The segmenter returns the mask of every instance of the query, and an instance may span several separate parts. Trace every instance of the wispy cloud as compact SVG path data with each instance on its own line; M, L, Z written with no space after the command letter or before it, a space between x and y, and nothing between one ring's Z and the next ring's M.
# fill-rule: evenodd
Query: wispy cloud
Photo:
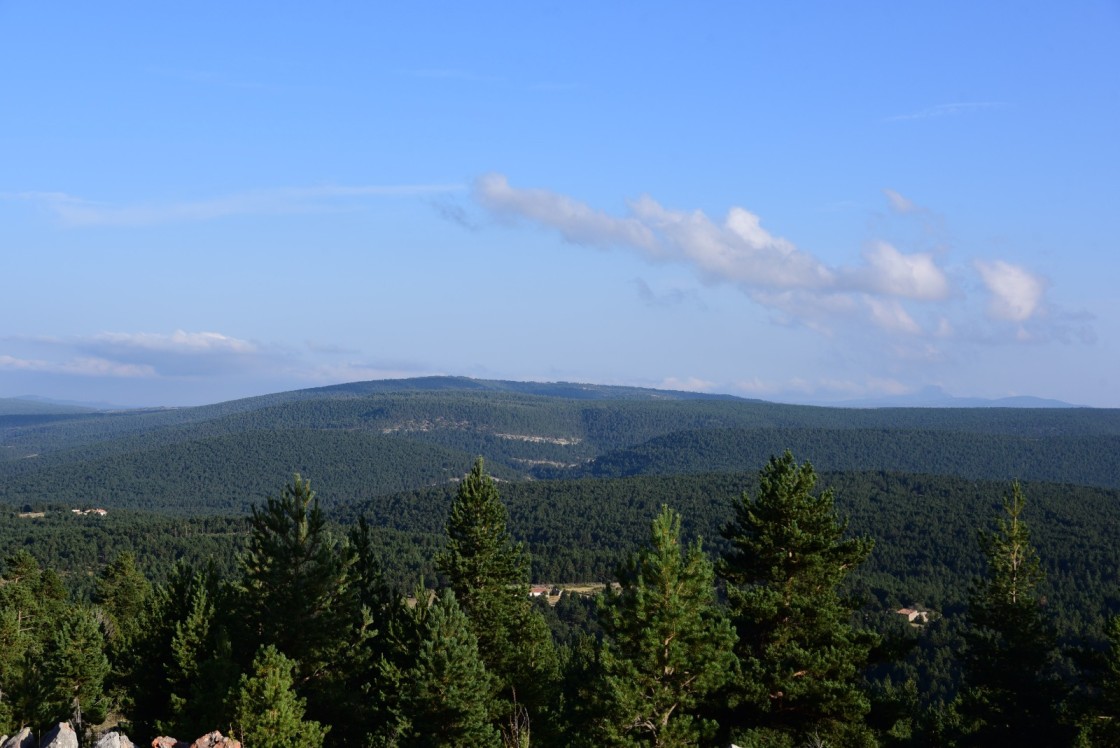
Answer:
M501 219L522 219L557 231L569 242L605 249L624 248L635 250L651 261L676 261L690 264L706 281L725 281L738 285L757 302L782 312L784 316L824 328L839 315L864 317L890 331L913 333L918 326L899 305L868 301L866 296L923 301L942 300L950 294L950 283L932 255L924 253L907 254L882 241L865 251L861 265L833 268L763 227L759 216L742 207L732 207L722 222L714 221L701 211L682 211L666 208L647 195L628 203L629 215L618 217L594 209L570 197L540 189L514 189L503 175L489 174L477 180L473 189L477 201Z
M639 297L647 305L657 307L665 307L676 306L687 303L691 303L701 307L704 306L695 290L687 290L679 288L672 288L655 291L643 278L635 278L633 281Z
M178 330L169 334L145 333L121 333L111 332L98 334L90 339L91 343L111 348L161 352L174 352L188 354L213 353L253 353L258 351L258 347L253 343L214 332L189 332Z
M886 187L883 192L888 199L889 205L894 212L903 214L915 212L918 208L913 202L899 193Z
M651 229L635 218L616 218L563 195L540 189L516 189L510 186L505 176L498 174L487 174L475 181L474 193L477 200L499 217L528 219L558 231L569 242L607 249L616 246L626 246L642 249L652 254L659 254L659 244Z
M718 387L716 383L696 377L686 377L682 378L674 377L668 377L661 381L657 388L662 389L691 392L709 392Z
M0 193L0 199L28 201L45 207L67 226L140 226L207 221L238 215L274 215L325 212L353 209L360 200L370 198L424 196L462 191L466 186L457 184L414 184L410 185L327 186L249 191L202 200L118 205L94 201L59 192L14 192Z
M304 348L292 348L255 342L216 332L193 332L179 330L169 333L137 332L105 332L86 336L56 337L0 336L0 374L45 374L108 379L174 380L181 386L193 383L244 381L266 379L284 382L291 386L311 386L369 379L402 378L442 373L421 362L387 359L354 359L360 351L309 341Z
M170 333L137 332L133 333L107 332L72 341L70 345L81 352L111 361L148 367L158 374L168 376L207 376L255 370L266 368L284 356L281 352L264 348L255 343L215 332L190 332L179 330Z
M153 377L156 373L150 366L122 363L94 357L80 357L59 361L20 358L5 354L0 356L0 370L39 373L65 374L74 376L128 378Z
M478 222L458 203L446 198L437 198L429 201L430 205L441 218L474 233L481 228Z
M991 101L984 102L957 102L933 106L919 111L886 117L886 121L894 121L917 120L960 115L978 111L997 109L1007 106L1007 102Z
M241 372L264 371L276 366L287 356L286 352L215 332L190 332L180 330L169 333L134 332L105 332L92 335L56 338L46 337L6 336L0 339L7 349L0 360L0 367L10 371L19 370L108 377L200 377Z
M946 298L950 292L950 284L945 274L937 265L932 255L927 253L902 253L887 242L879 241L863 253L864 266L842 271L841 276L846 275L854 288L889 296L923 300L938 300Z
M625 215L611 215L568 196L547 190L515 188L500 174L488 174L475 181L473 194L478 203L505 222L523 221L555 231L568 242L605 250L628 249L653 262L680 262L692 267L703 281L733 283L753 301L770 310L776 323L802 325L830 336L845 327L873 328L889 336L937 341L951 339L958 333L955 318L969 320L967 286L958 272L952 276L939 264L946 249L939 244L936 252L906 252L883 240L870 242L856 263L830 265L763 227L761 217L740 206L731 207L722 221L713 220L700 210L684 211L666 208L648 195L629 202ZM1045 284L1024 268L1002 261L973 263L990 297L989 317L996 322L1032 320L1044 307ZM928 226L931 213L893 190L883 190L893 213ZM647 303L664 302L648 286L637 282L639 296ZM992 332L1006 340L1006 330Z
M1045 284L1043 280L1022 267L1000 260L988 262L976 260L973 264L991 295L988 312L995 319L1016 322L1023 322L1033 316L1039 308L1045 289Z

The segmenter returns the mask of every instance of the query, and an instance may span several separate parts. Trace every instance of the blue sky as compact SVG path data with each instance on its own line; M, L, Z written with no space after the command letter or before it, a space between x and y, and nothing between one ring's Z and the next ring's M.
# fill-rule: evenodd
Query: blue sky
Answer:
M1034 395L1101 407L1120 407L1120 241L1120 4L1115 2L871 3L325 3L55 4L0 1L0 393L140 405L185 405L346 381L446 373L488 378L579 381L702 390L769 399L825 402L903 394L934 385L958 396Z

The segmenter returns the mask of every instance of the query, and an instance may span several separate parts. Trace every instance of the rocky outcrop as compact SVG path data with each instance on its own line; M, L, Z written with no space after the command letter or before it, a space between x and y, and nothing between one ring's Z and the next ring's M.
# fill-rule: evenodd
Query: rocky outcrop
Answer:
M161 736L154 739L151 744L151 748L190 748L190 744L172 737Z
M0 740L0 748L37 748L38 742L32 732L30 727L24 727L20 732L15 735Z
M45 735L41 743L42 748L79 748L78 739L77 735L72 726L67 722L60 722L51 730Z
M230 737L223 737L220 732L216 731L204 736L195 741L190 748L241 748L241 743Z
M159 737L153 740L151 744L152 748L241 748L241 743L237 740L230 737L224 737L220 732L216 731L198 738L194 743L189 744L171 737Z
M100 736L96 742L93 748L137 748L135 744L124 734L115 732L109 732Z

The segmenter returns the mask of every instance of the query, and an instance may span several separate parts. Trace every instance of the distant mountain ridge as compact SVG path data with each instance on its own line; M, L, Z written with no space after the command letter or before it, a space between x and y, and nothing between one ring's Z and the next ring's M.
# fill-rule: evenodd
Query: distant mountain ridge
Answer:
M296 471L312 479L322 495L348 501L457 481L479 455L497 478L507 481L614 477L756 470L768 456L786 449L827 469L922 472L976 479L1030 479L1120 488L1120 410L1071 408L867 408L790 405L718 395L599 385L496 381L449 376L351 383L279 393L197 407L97 412L42 404L0 416L0 503L21 504L53 500L178 512L239 511L277 489Z
M1073 408L1084 407L1058 400L1028 396L1012 396L1000 398L957 397L949 394L939 387L931 386L910 394L886 397L857 399L836 402L830 404L837 407L883 408L892 407L965 408Z

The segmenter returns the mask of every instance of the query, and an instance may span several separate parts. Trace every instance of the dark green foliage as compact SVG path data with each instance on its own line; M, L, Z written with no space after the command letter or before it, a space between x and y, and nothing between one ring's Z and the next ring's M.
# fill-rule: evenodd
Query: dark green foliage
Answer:
M42 716L40 705L42 697L41 685L43 657L57 642L59 627L67 620L66 595L58 576L51 570L43 571L36 560L26 551L20 550L8 557L0 573L0 732L33 722ZM70 705L68 701L61 712L68 715ZM53 710L58 706L56 698L48 708Z
M1080 722L1079 746L1111 746L1120 745L1120 616L1114 616L1109 622L1107 631L1108 649L1096 658L1095 668L1091 672L1091 694L1083 710Z
M297 474L278 497L269 497L264 507L253 507L249 542L241 561L241 591L244 597L244 614L254 641L272 645L298 663L300 681L304 681L324 674L362 634L360 621L355 619L355 599L351 585L350 570L354 560L349 549L330 537L322 511L309 483Z
M646 390L442 379L440 388L425 380L350 385L287 393L196 408L50 416L47 420L0 420L0 501L15 506L47 500L118 507L141 507L174 513L239 512L268 490L277 475L297 471L321 476L316 485L335 501L353 501L447 481L469 455L485 455L493 473L503 478L599 476L736 470L786 446L815 455L816 465L838 470L916 471L1002 479L1013 476L1120 488L1120 411L1081 409L866 409L816 408Z
M900 635L910 649L866 648L856 633L833 648L816 648L822 670L848 651L870 653L867 674L874 710L857 690L848 721L793 728L761 722L736 728L741 743L860 745L874 728L881 745L946 744L980 723L963 694L955 708L969 579L984 573L984 558L972 543L975 527L987 523L998 487L982 478L1015 475L1083 484L1029 483L1034 536L1047 575L1036 591L1063 644L1101 649L1106 621L1120 610L1120 492L1085 485L1120 486L1120 410L851 410L801 407L574 385L531 385L434 378L407 382L361 383L195 408L116 414L20 413L0 420L0 504L48 511L45 517L21 517L0 508L0 548L30 550L33 569L0 588L0 730L33 718L39 696L21 684L38 682L48 645L66 616L59 601L100 600L106 638L123 715L146 740L155 722L185 733L227 725L240 668L285 625L285 612L266 618L229 588L250 589L234 560L248 538L248 521L233 514L264 493L279 474L313 473L324 500L320 532L347 570L331 635L300 654L292 690L307 701L308 718L332 726L329 742L341 746L389 743L404 736L407 683L425 634L396 591L433 577L456 493L452 482L470 455L482 454L502 487L504 545L525 550L512 566L510 606L482 604L508 644L492 660L487 724L535 744L603 745L577 726L605 723L604 658L587 636L603 635L587 600L569 594L552 610L539 599L523 607L526 582L607 581L621 562L640 550L663 503L683 511L683 537L714 536L734 516L725 496L762 493L742 469L787 446L812 455L816 465L846 472L822 475L821 486L836 489L835 508L851 519L852 533L876 539L875 553L841 577L837 627L851 626L854 606L858 627ZM529 677L512 654L547 641L546 624L563 648L565 687L555 694L552 677ZM770 718L744 680L698 712L730 731L749 706ZM162 582L139 620L126 616L136 571ZM1085 719L1111 716L1104 677L1092 680ZM892 611L917 604L932 609L933 622L913 630ZM775 677L783 701L793 700L807 676ZM351 523L361 514L370 521L345 544L331 520ZM203 558L215 564L199 577L170 571L180 556L201 570ZM857 680L841 677L826 698L844 704ZM1085 738L1108 744L1105 719L1086 723ZM109 517L70 516L71 506L108 506ZM713 552L734 556L733 538L714 538ZM135 570L108 564L125 550L135 555ZM126 504L176 513L179 519L117 508ZM755 595L759 615L778 607ZM728 593L744 621L734 583ZM464 609L473 588L458 587Z
M493 480L485 471L480 458L461 484L451 508L447 526L447 547L436 558L437 568L447 579L477 638L481 658L495 678L500 696L509 711L517 704L528 707L531 720L536 720L547 710L551 689L557 677L558 662L547 624L533 608L529 599L529 560L521 545L513 543L506 528L506 511Z
M745 494L734 504L735 518L724 532L731 545L719 564L719 574L726 582L731 614L739 639L736 651L741 669L729 692L733 708L728 720L743 745L799 743L816 736L848 747L871 743L870 733L861 724L870 707L867 697L859 688L859 680L875 638L852 627L852 607L840 596L840 585L871 551L872 543L868 538L845 538L846 524L837 518L832 492L813 493L817 477L809 463L798 466L788 451L781 457L773 457L761 472L757 497Z
M213 568L199 571L185 563L179 565L166 583L157 587L138 616L138 633L126 648L114 649L114 680L125 693L125 708L133 728L141 734L201 734L229 721L228 697L240 674L234 660L229 625L235 608L230 590Z
M233 722L237 736L249 748L321 748L329 728L325 728L317 722L304 720L305 702L295 695L293 677L295 663L283 655L271 644L258 651L248 674L242 676L233 705Z
M71 607L63 617L57 630L48 640L43 652L38 683L37 715L41 725L70 720L77 733L82 734L87 716L92 724L96 724L104 718L103 685L110 668L104 649L104 639L92 612L81 607Z
M586 465L566 472L570 477L587 476L602 478L636 475L674 475L738 470L742 465L763 463L768 456L786 449L800 453L812 453L816 467L829 471L880 470L907 473L916 472L1000 480L1021 476L1028 479L1120 488L1120 435L1047 433L1003 431L997 420L990 430L973 430L971 420L960 414L959 421L935 430L921 420L906 429L894 424L871 428L857 427L866 417L852 413L849 424L837 429L820 427L680 430L631 447L602 454Z
M451 745L468 747L497 746L501 744L499 733L491 723L495 682L482 660L473 626L456 602L454 593L449 590L437 598L420 597L411 613L411 627L416 643L407 666L403 669L387 663L389 681L399 684L400 691L395 724L387 742L405 747L432 748Z
M138 635L140 615L151 590L151 584L137 568L135 557L131 552L120 552L104 569L95 587L94 602L100 605L107 615L106 627L108 638L112 643L126 646Z
M988 566L988 575L975 583L969 602L970 627L967 633L967 649L964 661L964 687L958 704L966 734L962 744L981 746L1003 744L1053 746L1069 743L1069 729L1063 725L1060 711L1066 693L1057 671L1057 635L1038 592L1043 576L1038 555L1030 541L1030 533L1022 517L1026 502L1017 482L1004 504L1005 517L1000 517L996 531L981 533L981 543Z
M631 746L691 746L714 733L716 726L695 718L696 707L730 678L735 634L723 611L716 606L713 570L698 541L686 549L680 541L680 517L666 506L652 524L650 542L619 573L620 592L601 597L601 622L606 633L601 664L609 714L603 729L609 744Z

